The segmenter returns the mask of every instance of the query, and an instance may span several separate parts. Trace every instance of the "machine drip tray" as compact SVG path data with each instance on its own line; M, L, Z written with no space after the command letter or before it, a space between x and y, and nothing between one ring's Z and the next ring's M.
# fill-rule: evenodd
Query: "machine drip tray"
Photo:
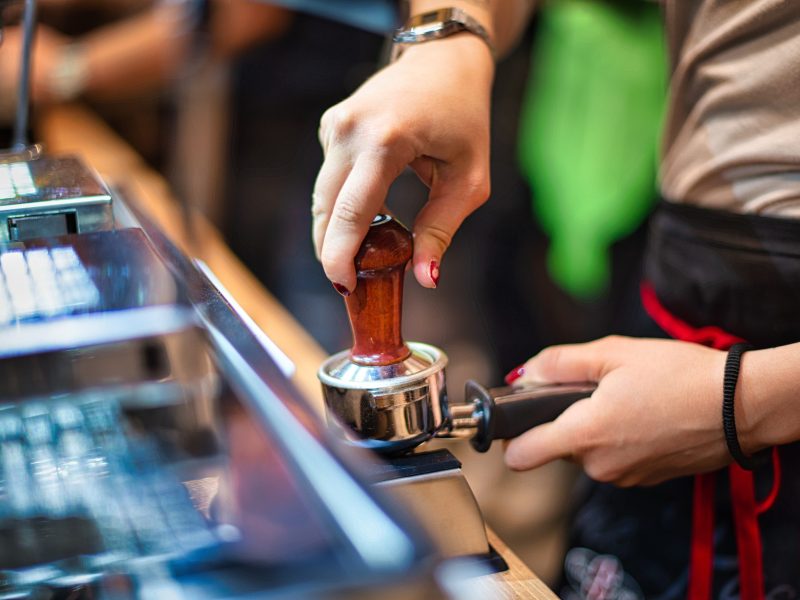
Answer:
M404 478L431 474L454 470L460 470L462 463L446 448L433 451L415 453L387 458L385 462L376 463L372 466L374 481L379 482L384 482Z

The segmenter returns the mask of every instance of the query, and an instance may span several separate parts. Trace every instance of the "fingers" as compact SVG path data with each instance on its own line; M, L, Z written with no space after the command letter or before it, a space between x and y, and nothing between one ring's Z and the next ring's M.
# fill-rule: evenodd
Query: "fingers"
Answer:
M620 338L610 337L588 343L548 347L508 375L518 375L521 380L553 383L562 383L586 381L599 382L615 365L614 359ZM555 421L538 426L510 441L506 449L505 462L512 470L526 470L536 468L557 459L575 457L580 447L579 441L587 437L590 422L587 418L588 398L574 403Z
M361 154L352 166L347 155L339 152L333 147L324 162L316 181L313 199L313 233L315 250L329 279L351 291L355 286L355 272L352 261L375 214L380 210L392 182L409 161L404 156L396 155L390 160L388 153ZM441 260L455 233L466 217L487 200L489 195L489 179L488 168L468 169L473 175L461 175L464 169L443 168L433 159L417 159L411 164L431 186L428 202L419 213L414 225L415 249L412 264L416 278L423 287L433 288L437 286Z
M457 230L468 216L488 199L490 191L488 165L467 169L455 169L430 160L427 167L415 165L415 170L424 178L430 178L431 188L428 202L419 213L414 225L414 247L413 268L416 279L423 287L434 288L438 285L439 270L443 256Z
M383 205L389 187L402 168L391 162L385 153L365 154L358 157L340 189L333 205L321 245L320 258L326 275L331 282L352 291L356 285L356 277L354 259L373 219ZM324 215L320 212L317 218L324 222ZM320 205L325 206L326 200L320 200ZM337 175L331 175L331 180L335 180ZM315 234L318 226L315 222Z
M347 155L334 149L327 153L316 180L312 197L312 233L316 257L320 259L325 235L330 219L333 207L337 197L352 168L352 163Z
M618 336L610 336L590 343L552 346L543 350L514 372L522 372L520 379L547 383L590 382L598 382L617 365L618 350L626 339Z
M570 456L562 445L562 440L558 434L559 428L554 421L536 427L509 442L505 454L505 463L512 470L521 471L536 468L555 460Z
M578 448L577 443L581 430L581 424L585 421L582 417L586 410L589 399L578 401L568 408L559 418L554 421L540 425L509 441L505 454L506 465L513 470L526 470L533 469L558 459L572 458Z

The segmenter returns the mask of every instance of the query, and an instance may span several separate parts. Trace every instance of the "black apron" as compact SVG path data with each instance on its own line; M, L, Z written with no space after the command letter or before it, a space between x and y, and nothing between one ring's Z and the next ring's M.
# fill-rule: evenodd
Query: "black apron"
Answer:
M603 600L644 598L704 600L708 598L787 599L800 597L800 443L778 448L771 462L752 474L734 466L711 475L676 479L654 487L625 489L586 480L580 509L576 510L560 593L561 598ZM645 308L663 332L689 340L723 348L741 339L762 348L800 341L800 221L734 213L663 202L651 219L642 293Z

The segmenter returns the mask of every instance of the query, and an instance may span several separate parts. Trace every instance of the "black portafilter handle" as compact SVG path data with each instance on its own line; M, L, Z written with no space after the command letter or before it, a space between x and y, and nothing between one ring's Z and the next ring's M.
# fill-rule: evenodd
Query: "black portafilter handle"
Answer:
M486 452L490 447L493 440L514 438L534 427L554 420L570 406L579 400L589 397L597 389L597 384L588 382L554 384L520 383L509 386L488 389L470 379L465 385L465 402L476 407L476 413L480 415L477 431L471 439L471 443L474 449L480 452Z

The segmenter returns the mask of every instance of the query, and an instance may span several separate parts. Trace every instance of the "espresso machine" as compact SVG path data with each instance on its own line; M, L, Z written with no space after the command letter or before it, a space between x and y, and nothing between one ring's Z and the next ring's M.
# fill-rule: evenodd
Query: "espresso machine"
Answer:
M419 446L434 438L467 438L477 452L487 452L493 440L513 438L533 427L552 420L577 400L589 397L596 388L594 383L546 384L521 383L489 389L474 381L467 381L462 402L449 402L445 379L447 356L440 348L424 343L403 341L401 324L403 283L407 263L412 258L413 242L410 232L390 214L376 215L355 258L357 286L345 300L353 334L353 348L334 354L321 365L318 372L328 413L335 430L351 445L372 451L385 459L374 471L379 486L389 488L427 527L446 556L477 555L490 562L497 560L489 545L479 507L461 471L461 464L448 450L418 451Z
M335 439L290 382L293 364L243 318L204 265L188 260L125 196L110 190L76 158L42 156L31 161L4 163L18 172L24 164L36 192L1 203L0 280L0 599L110 598L122 599L446 597L439 550L419 523L388 494L373 484L373 458ZM61 173L72 181L92 181L84 188L90 197L106 196L104 219L81 215L82 197L74 185L76 203L49 201L62 186Z
M0 600L290 598L447 598L457 579L487 572L478 561L462 561L456 575L424 528L392 495L374 484L373 474L382 467L370 452L342 443L321 421L290 380L294 365L241 311L205 265L187 258L137 206L136 199L108 186L76 156L52 156L26 141L27 92L22 90L14 147L0 153ZM25 31L32 32L34 1L25 0Z

